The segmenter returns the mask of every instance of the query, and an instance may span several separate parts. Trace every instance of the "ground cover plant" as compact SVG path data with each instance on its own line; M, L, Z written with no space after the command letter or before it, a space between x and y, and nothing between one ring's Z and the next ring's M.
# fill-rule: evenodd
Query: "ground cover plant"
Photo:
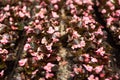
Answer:
M120 78L120 38L120 0L0 0L0 80L119 80Z

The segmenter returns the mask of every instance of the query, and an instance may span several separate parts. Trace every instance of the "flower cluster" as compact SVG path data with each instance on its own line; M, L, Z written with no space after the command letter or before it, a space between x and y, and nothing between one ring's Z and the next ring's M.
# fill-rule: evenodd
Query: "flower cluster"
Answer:
M110 64L111 60L110 59L111 55L110 53L111 47L106 40L107 36L104 30L106 26L118 41L120 40L120 28L115 27L120 25L120 11L119 7L120 5L120 0L85 0L0 0L0 57L0 78L7 78L10 67L12 67L7 64L9 61L12 65L12 61L14 62L18 60L16 70L15 70L17 74L22 75L21 80L29 79L42 80L57 80L57 78L60 66L63 66L60 62L66 62L64 64L70 64L70 72L71 78L74 78L74 80L116 80L120 79L117 73L113 73L113 71ZM106 24L104 27L97 19L98 16L95 15L95 11L94 6L99 6L97 10L101 13ZM69 51L63 56L59 56L60 48L63 47ZM23 37L27 38L24 44L21 42ZM21 53L18 54L19 50L22 50ZM13 64L14 67L17 64ZM23 45L22 47L18 45ZM19 77L18 75L14 76Z

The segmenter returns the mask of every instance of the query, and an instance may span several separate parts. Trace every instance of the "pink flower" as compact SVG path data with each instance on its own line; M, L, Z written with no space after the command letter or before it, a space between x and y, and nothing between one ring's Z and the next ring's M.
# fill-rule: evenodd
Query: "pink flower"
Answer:
M97 34L103 35L102 29L100 27L95 33L95 34L99 35Z
M3 38L4 39L0 40L1 43L4 44L8 43L9 41L7 39Z
M104 15L106 12L106 10L104 9L101 11Z
M72 38L76 38L80 37L80 36L77 31L74 31L72 37Z
M120 40L120 35L118 37Z
M92 66L83 64L83 65L87 71L91 72L93 69L93 67Z
M86 44L84 40L83 40L78 44L71 45L73 46L71 48L73 49L85 47Z
M69 5L73 3L73 0L67 0L66 3L66 5Z
M104 52L103 47L100 48L95 52L101 55L102 57L105 53L105 50Z
M98 66L94 68L94 69L96 73L100 73L103 69L103 65L99 66Z
M54 5L54 9L57 10L59 9L58 5Z
M4 8L5 11L9 11L10 7L10 5L8 5L5 7Z
M84 40L83 39L80 43L80 47L85 47L86 44Z
M46 45L47 43L46 37L43 37L41 41L41 43Z
M19 60L19 66L24 66L28 59L26 58L24 59Z
M37 17L39 16L40 18L44 18L46 13L47 13L47 12L46 8L41 8L39 12L34 15Z
M111 25L111 24L114 19L113 17L109 17L107 20L107 25Z
M0 77L2 77L4 75L4 71L3 69L0 73Z
M111 1L107 1L106 4L110 7L114 6L113 5Z
M120 5L120 0L118 0L118 4Z
M99 80L99 78L94 76L95 75L90 75L88 78L88 80Z
M90 75L88 78L88 80L94 80L94 75Z
M19 15L22 19L25 15L23 12L19 11Z
M116 10L116 16L120 16L120 10Z
M82 1L80 0L74 0L76 4L81 5L82 5Z
M62 58L58 56L56 57L57 61L60 61L61 59Z
M91 61L93 62L97 62L99 61L95 58L91 57Z
M38 69L34 71L32 73L34 76L38 71Z
M105 75L104 73L100 73L100 77L102 78L106 76Z
M82 69L80 68L74 68L74 72L77 74L81 73L82 71Z
M26 43L24 47L24 51L26 51L31 48L30 44Z
M60 1L61 0L48 0L53 4L54 4Z
M47 72L45 78L48 78L46 79L51 78L55 75L52 73Z
M26 12L27 7L25 6L23 6L22 10L25 14Z
M51 43L46 46L47 50L52 51L52 47L53 43Z
M55 43L59 41L59 39L53 37L52 39L53 41L51 42Z
M37 57L37 60L39 60L43 59L44 55L43 54L39 54L35 57Z
M55 18L59 18L59 15L55 12L52 11L52 16Z
M46 71L47 72L51 72L51 68L55 66L55 65L51 63L47 63L46 67L45 65L44 68Z
M52 28L54 27L49 27L48 31L46 32L50 34L51 34L55 32L56 31Z

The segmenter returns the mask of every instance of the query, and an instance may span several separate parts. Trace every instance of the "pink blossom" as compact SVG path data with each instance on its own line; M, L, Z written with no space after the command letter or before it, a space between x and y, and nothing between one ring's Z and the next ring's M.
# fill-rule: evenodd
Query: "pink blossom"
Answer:
M35 60L39 60L43 59L44 56L43 53L42 53L35 52L31 53L32 57L33 55Z
M58 56L56 57L57 61L60 61L61 59L62 58Z
M39 24L34 26L38 29L41 30L43 29L41 25Z
M38 69L34 71L32 73L34 76L38 71Z
M80 36L77 31L74 31L72 37L72 38L76 38L80 37Z
M19 66L24 66L28 59L26 58L24 59L19 60Z
M97 62L99 61L95 58L91 57L91 61L93 62Z
M24 51L26 51L31 48L30 44L26 43L24 47Z
M118 4L120 5L120 0L118 0Z
M97 34L103 35L102 29L100 27L95 33L95 34L99 35Z
M43 54L39 54L36 56L37 60L39 60L43 59L44 55Z
M104 80L112 80L108 78L107 78Z
M90 4L88 7L88 10L93 10L92 6Z
M74 0L75 3L79 5L82 5L82 0Z
M24 7L23 5L22 12L26 13L26 11L27 7L25 5Z
M105 74L104 73L100 73L100 77L103 77L101 78L105 77Z
M106 12L106 10L104 9L101 11L104 15Z
M80 68L75 68L73 69L76 74L78 74L82 72L82 69Z
M54 38L53 36L52 40L54 41L51 42L55 43L59 41L59 39L58 38Z
M52 51L52 47L53 43L51 43L46 46L47 50Z
M83 65L87 71L91 72L93 69L93 67L92 66L83 64Z
M9 11L10 7L10 5L8 5L5 7L4 8L5 11Z
M84 56L86 58L90 58L90 55L85 53L86 54L81 55Z
M107 24L110 25L111 25L111 24L114 19L113 17L109 17L107 20Z
M46 8L41 8L39 13L36 14L36 16L40 16L40 18L44 18L46 13L47 13L47 12Z
M107 1L106 4L110 7L114 6L113 5L111 1Z
M55 75L52 73L47 72L45 76L45 78L48 78L46 79L51 78Z
M60 0L48 0L53 4L54 4L58 2Z
M2 13L0 15L0 22L2 22L6 17L6 15Z
M88 80L99 80L99 78L94 76L95 75L90 75L88 78Z
M79 48L79 45L75 45L77 44L71 46L73 47L70 48L74 49Z
M41 43L46 45L47 43L46 37L43 37L41 41Z
M59 9L58 5L54 5L54 9L57 10Z
M120 10L116 10L116 16L120 16Z
M55 12L52 11L52 16L55 18L59 18L59 15Z
M81 42L73 45L72 46L71 48L73 49L85 47L86 44L84 40L81 40L83 41L79 41Z
M93 0L83 0L83 3L86 4L93 4L92 1Z
M51 63L47 63L46 67L45 65L44 68L46 71L47 72L51 72L51 68L55 66L55 65Z
M80 43L80 47L85 47L86 44L84 40L83 39Z
M12 31L13 30L17 30L19 28L15 26L11 26Z
M54 27L49 27L48 31L46 32L50 34L51 34L55 32L56 31L52 28Z
M4 75L4 71L3 69L0 73L0 77L2 77Z
M67 0L66 3L66 5L69 5L73 3L73 0Z
M105 53L105 50L104 52L103 47L100 48L95 52L101 55L102 57Z
M33 40L31 38L27 38L27 41L30 42Z
M118 37L120 40L120 35Z
M88 78L88 80L94 80L94 75L90 75Z
M75 7L75 5L71 4L68 6L72 9L76 8Z
M100 73L103 69L103 65L99 66L96 66L94 69L96 73Z
M19 15L22 19L25 15L23 12L19 11Z
M4 39L0 40L1 43L3 44L7 44L9 41L7 39L3 38Z
M73 49L85 47L86 44L84 40L83 40L78 44L71 45L73 46L71 48Z
M90 23L91 21L89 20L92 20L88 18L90 17L83 16L83 20L85 23L86 24Z

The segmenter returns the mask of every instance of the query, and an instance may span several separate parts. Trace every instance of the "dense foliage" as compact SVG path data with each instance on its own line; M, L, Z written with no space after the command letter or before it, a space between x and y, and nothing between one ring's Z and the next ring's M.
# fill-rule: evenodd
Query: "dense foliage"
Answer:
M0 0L0 78L4 80L69 80L119 80L120 72L119 67L119 63L115 63L114 56L118 56L119 54L116 55L117 52L113 54L113 50L117 50L119 53L120 45L120 0Z

